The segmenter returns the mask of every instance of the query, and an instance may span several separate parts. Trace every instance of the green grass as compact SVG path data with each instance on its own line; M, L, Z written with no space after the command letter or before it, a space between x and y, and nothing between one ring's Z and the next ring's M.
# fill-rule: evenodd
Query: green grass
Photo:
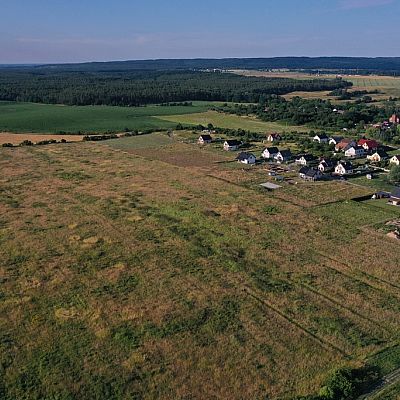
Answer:
M213 111L207 111L207 112L192 114L193 115L183 114L157 116L160 120L172 122L175 124L179 123L193 125L201 124L205 126L210 123L217 127L233 129L242 129L257 132L265 132L270 131L285 132L295 131L304 132L308 131L308 128L303 126L285 125L274 122L265 122L249 117L242 117L234 115L220 113Z
M122 131L126 128L130 130L161 129L174 128L176 123L155 117L180 114L204 112L210 107L210 103L202 102L197 102L192 106L170 106L166 107L156 106L139 107L135 108L125 107L95 106L69 106L51 105L28 103L0 102L0 131L43 133L58 133L62 132L71 133L100 133L110 131Z

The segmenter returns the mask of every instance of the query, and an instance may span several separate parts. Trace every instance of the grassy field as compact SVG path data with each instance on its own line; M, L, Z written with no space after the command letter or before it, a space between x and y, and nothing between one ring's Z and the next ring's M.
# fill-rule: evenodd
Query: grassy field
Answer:
M62 132L71 133L100 133L110 131L136 130L171 128L177 124L155 117L169 115L204 112L210 107L210 103L197 102L192 106L170 106L166 107L152 106L132 108L126 107L91 106L71 106L49 105L28 103L0 102L0 131L15 132L50 133L58 133Z
M170 115L157 117L165 121L173 122L174 124L179 123L193 125L201 124L206 126L209 122L216 126L224 128L249 130L255 132L264 132L268 131L285 132L297 131L301 132L305 132L309 130L307 127L302 126L286 125L273 122L265 122L249 117L224 114L213 111L209 111L201 113L180 115Z
M260 190L257 185L267 179L264 168L232 168L228 161L236 155L176 141L161 133L99 143L77 143L0 150L1 185L0 194L0 366L0 392L5 399L169 399L208 398L288 399L317 392L332 369L342 366L359 367L374 353L400 342L399 300L400 296L399 245L373 226L400 216L396 207L385 208L344 200L365 190L342 183L304 187L272 193ZM399 366L395 346L375 362L389 370Z

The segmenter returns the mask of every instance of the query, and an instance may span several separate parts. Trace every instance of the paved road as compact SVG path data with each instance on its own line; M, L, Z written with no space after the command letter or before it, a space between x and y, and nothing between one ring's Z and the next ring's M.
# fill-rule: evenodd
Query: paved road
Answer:
M356 399L358 400L365 400L373 398L373 397L378 395L386 389L395 384L400 382L400 368L387 375L381 380L379 384L372 389L373 390L368 393L364 394L361 396Z

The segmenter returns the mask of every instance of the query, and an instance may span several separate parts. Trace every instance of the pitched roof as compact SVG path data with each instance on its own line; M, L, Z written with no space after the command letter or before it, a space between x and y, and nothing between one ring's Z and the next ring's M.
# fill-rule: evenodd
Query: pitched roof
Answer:
M353 169L353 165L349 162L340 161L338 164L338 165L342 165L345 170L351 170Z
M300 155L299 158L303 158L307 161L311 161L315 159L316 157L314 155L310 154L302 154L304 155Z
M317 137L321 139L329 139L329 137L325 134L318 134L314 136Z
M400 199L400 187L396 187L392 190L391 194L391 198L392 197Z
M241 142L235 139L228 139L230 140L226 140L225 143L226 143L230 146L236 146L241 145Z
M207 140L212 140L212 137L208 134L203 134L199 136L201 137L199 138L201 138L206 141Z
M331 136L330 139L331 141L332 139L337 143L338 143L343 140L343 137L341 136Z
M264 149L263 152L267 150L269 150L267 151L271 154L275 154L279 153L279 151L278 147L268 147Z
M382 149L377 149L379 150L376 150L374 154L378 154L381 158L388 158L389 156L386 151Z
M276 137L280 137L280 134L278 133L271 133L267 135L269 136Z
M375 148L379 147L379 145L377 141L369 139L361 139L358 141L358 145L360 146L364 146L362 145L367 144L368 148Z
M329 159L325 159L320 162L320 164L321 164L326 167L331 167L335 166L335 162L333 160Z
M284 157L291 157L292 155L291 151L288 149L284 150L281 150L279 153Z
M395 158L400 161L400 155L395 155L391 158Z
M306 166L303 166L301 169L300 167L299 174L307 174L307 173L310 168Z
M255 159L255 156L251 153L245 152L241 152L237 157L236 159L240 161L246 160L250 158L250 157L254 157Z
M310 177L314 177L321 174L321 172L317 169L313 168L309 168L308 172L307 170L306 176Z

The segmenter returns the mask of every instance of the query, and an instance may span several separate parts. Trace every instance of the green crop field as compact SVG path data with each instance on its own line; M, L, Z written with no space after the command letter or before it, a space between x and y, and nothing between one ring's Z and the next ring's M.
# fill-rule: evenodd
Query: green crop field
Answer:
M282 124L271 122L264 122L251 117L239 116L228 114L224 114L213 111L209 111L201 113L180 115L165 115L157 117L165 121L173 122L174 124L179 123L191 125L196 125L201 124L206 126L209 123L222 128L241 129L257 132L275 131L280 132L287 132L294 131L305 132L309 130L307 127Z
M0 200L0 397L6 399L107 399L257 399L286 400L317 393L335 369L345 367L358 369L367 364L388 373L399 367L400 295L399 244L377 227L400 217L399 209L348 200L371 190L344 182L290 185L286 182L275 192L262 191L258 185L268 179L264 166L231 168L235 154L172 139L165 134L155 134L96 143L88 142L0 149L1 186Z
M110 131L136 130L172 128L177 124L155 117L169 115L203 112L210 107L210 103L197 102L192 106L170 106L166 107L156 106L151 106L131 108L127 107L93 106L71 106L49 105L28 103L0 102L0 131L17 132L48 133L58 133L62 132L71 133L100 133Z

